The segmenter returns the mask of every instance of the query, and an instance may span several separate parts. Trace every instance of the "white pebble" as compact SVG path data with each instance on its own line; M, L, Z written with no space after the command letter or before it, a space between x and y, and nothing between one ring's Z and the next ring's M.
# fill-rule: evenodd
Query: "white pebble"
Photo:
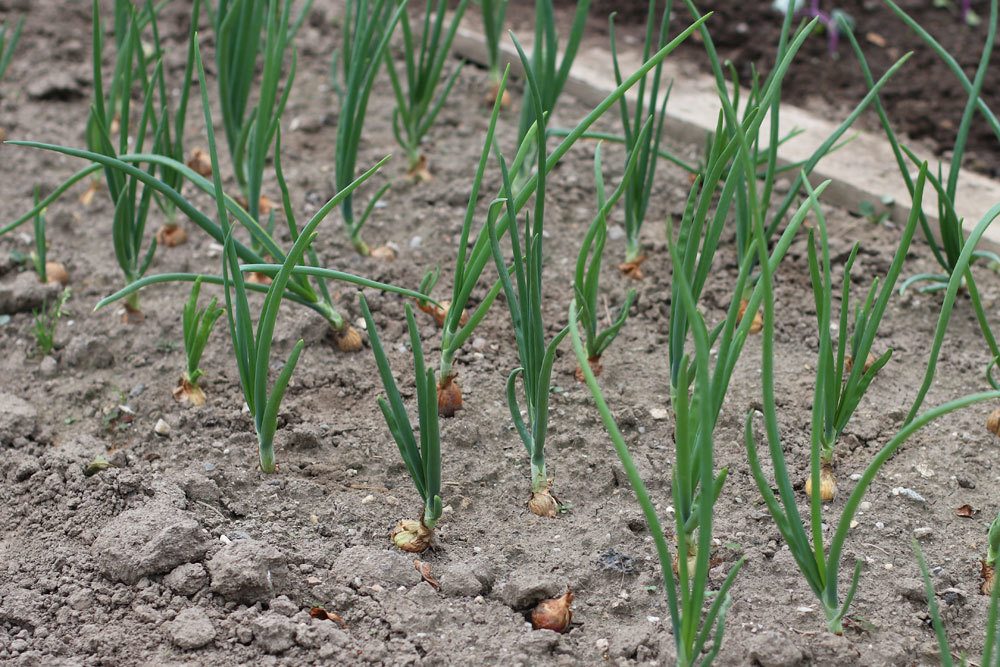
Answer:
M163 419L161 418L157 420L153 430L155 434L162 436L168 436L171 431L171 426Z

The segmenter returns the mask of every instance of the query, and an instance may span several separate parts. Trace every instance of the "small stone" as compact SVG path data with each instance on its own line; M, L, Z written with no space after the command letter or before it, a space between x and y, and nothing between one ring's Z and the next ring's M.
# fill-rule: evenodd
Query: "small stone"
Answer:
M957 481L959 487L967 489L975 489L976 485L975 481L969 478L958 476Z
M420 247L422 243L422 236L416 235L411 238L409 242L409 246L412 250Z
M253 637L262 650L270 654L278 654L284 652L294 644L295 632L295 624L287 617L274 613L267 613L255 621L253 625Z
M212 591L224 597L228 600L250 604L260 601L266 601L275 596L275 591L284 589L287 577L287 567L284 555L276 548L258 541L248 539L234 542L217 552L207 565L211 578Z
M86 336L80 335L74 337L66 347L63 358L69 367L88 369L103 369L112 367L115 363L113 354L105 343L97 339Z
M897 590L903 598L926 606L927 599L924 584L922 580L914 578L904 578L897 581L896 586Z
M199 563L187 563L177 567L164 577L163 583L175 593L179 595L188 596L194 595L208 584L208 574L204 566Z
M476 351L482 351L486 348L487 344L486 338L479 336L475 336L471 344L471 348Z
M625 230L619 225L613 225L607 229L607 238L612 241L617 241L623 239L625 236Z
M157 420L154 426L154 433L162 437L170 436L171 429L170 425L163 419L161 418Z
M929 527L919 527L914 529L913 535L916 539L921 540L927 539L933 535L933 529Z
M167 626L167 631L172 642L179 648L186 650L191 650L203 647L213 641L216 636L216 631L205 611L197 607L182 609Z
M43 377L50 378L54 376L58 373L58 362L53 356L46 356L41 361L39 365L39 374Z
M658 407L650 409L649 413L651 418L655 420L662 420L667 419L669 414L668 410Z
M269 606L271 611L287 617L293 617L299 610L298 606L293 603L287 596L282 595L270 601Z

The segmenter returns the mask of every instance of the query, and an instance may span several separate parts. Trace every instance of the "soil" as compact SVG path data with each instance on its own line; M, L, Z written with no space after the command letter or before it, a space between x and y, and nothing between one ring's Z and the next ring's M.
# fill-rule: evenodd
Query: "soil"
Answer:
M914 55L885 87L881 97L895 131L932 155L950 157L967 96L943 61L914 34L881 0L840 0L820 3L823 11L843 10L855 21L855 30L876 79L907 51ZM826 34L818 34L804 44L783 83L783 100L840 122L868 91L847 39L842 37L838 50L830 53ZM696 3L701 12L715 12L707 24L721 59L733 61L744 86L751 80L752 66L765 77L773 64L783 16L773 10L771 1L735 2L724 0L703 0ZM897 3L944 46L972 80L981 57L988 23L989 2L972 2L972 8L982 19L979 25L971 26L961 19L957 1L944 8L923 0L902 0ZM641 1L592 0L587 42L607 48L608 14L615 10L621 35L620 48L642 48L648 2ZM978 113L972 123L964 166L994 177L1000 174L1000 141ZM698 38L681 45L673 56L710 73L708 60ZM994 111L1000 106L1000 70L993 66L987 73L982 97ZM675 3L674 34L687 26L689 15L683 3ZM860 127L879 133L883 132L876 113L868 111L859 119ZM516 17L531 16L533 2L519 0L511 14ZM567 25L575 3L558 0Z
M195 410L171 398L184 365L180 317L188 286L162 286L142 292L143 323L125 325L114 308L91 312L96 301L122 285L111 242L112 209L103 190L83 206L83 183L49 209L50 257L68 265L73 291L50 358L36 354L31 309L51 295L9 257L32 249L27 226L0 239L0 302L7 314L0 329L0 443L5 457L0 499L0 662L13 665L258 664L673 664L673 643L652 540L587 392L574 380L574 356L564 345L555 369L547 463L567 512L552 520L528 513L529 461L510 423L502 386L517 361L504 304L495 307L457 361L467 407L443 426L445 510L436 549L421 556L441 590L423 581L412 557L392 549L387 535L397 520L417 518L420 502L374 401L381 391L371 353L341 354L330 343L327 326L311 310L284 305L277 325L274 361L281 361L300 337L308 343L282 408L274 476L257 471L256 443L223 324L213 334L202 363L208 405ZM996 438L982 426L989 406L950 415L915 435L881 471L850 535L845 561L864 563L853 615L843 638L827 634L818 603L797 571L750 478L741 441L743 418L759 404L759 341L751 338L735 375L715 439L717 464L731 470L717 509L718 566L710 574L714 590L738 556L748 559L735 584L719 665L934 665L937 651L910 542L921 535L954 649L975 656L981 651L988 601L977 593L986 528L996 510ZM408 185L399 159L378 177L395 183L366 229L369 242L398 245L394 263L361 258L352 253L336 213L322 226L318 248L325 265L412 287L435 264L444 267L438 294L445 295L474 165L488 119L479 101L489 86L487 73L467 66L426 145L434 181ZM625 251L617 212L602 284L611 311L633 285L640 292L630 320L603 359L602 385L666 525L671 511L672 424L667 403L666 331L670 275L661 222L682 212L688 176L664 166L644 236L646 279L635 284L612 268ZM1 89L0 118L8 136L81 146L89 95L87 6L46 1L0 3L0 10L27 14L24 41ZM837 447L841 495L826 511L834 522L858 474L898 428L922 375L940 298L910 293L892 300L875 348L895 350ZM299 72L285 118L284 163L296 210L306 217L333 194L330 179L337 118L327 74L339 4L318 0L300 35ZM785 451L799 490L805 477L816 331L802 236L778 273L778 389ZM557 168L549 192L545 316L552 331L563 326L579 239L595 211L591 143L583 143ZM983 388L987 355L970 308L957 306L928 406ZM82 165L70 158L6 145L1 150L0 219L9 220L28 209L36 184L48 191ZM856 239L862 243L853 285L858 296L887 268L901 230L828 209L834 257L842 262ZM407 401L413 401L401 299L366 291ZM150 272L218 271L219 247L191 224L188 244L158 250ZM391 91L383 79L372 100L360 165L397 150L390 129ZM536 601L568 589L576 595L571 631L532 631L525 614ZM727 244L719 258L702 304L709 324L718 322L730 300L736 262ZM175 82L183 70L184 9L170 4L160 27L174 50L166 65ZM988 313L1000 306L997 276L982 269L979 279ZM907 261L906 274L935 270L929 252L919 241ZM352 322L359 317L353 289L339 288L335 299ZM588 111L568 97L555 114L565 125ZM204 145L204 126L195 105L189 123L190 146ZM439 331L421 314L421 338L433 359ZM504 116L500 142L508 153L517 118L513 110ZM623 156L608 146L605 163L612 183ZM315 606L339 615L343 623L309 615ZM915 490L925 503L892 492L898 486ZM214 210L207 198L188 191L202 211ZM955 515L965 503L978 510L970 519ZM208 64L212 38L203 37Z

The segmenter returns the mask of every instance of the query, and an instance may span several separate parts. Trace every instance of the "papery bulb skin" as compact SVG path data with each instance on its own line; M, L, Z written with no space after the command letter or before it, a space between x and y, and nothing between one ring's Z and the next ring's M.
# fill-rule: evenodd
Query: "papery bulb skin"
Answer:
M362 338L360 333L353 326L347 325L343 330L333 332L333 336L335 345L338 350L346 353L357 352L361 350L363 346Z
M588 358L588 364L595 377L600 377L603 367L600 361L601 357L599 355ZM582 367L578 366L575 370L574 374L577 381L584 384L586 380Z
M156 236L158 244L167 247L176 247L187 242L187 234L183 226L175 224L171 225L164 225L157 230Z
M183 404L189 404L195 407L200 407L206 404L206 396L203 390L197 385L190 382L186 377L182 377L178 385L172 392L174 399Z
M500 82L495 82L490 89L482 98L483 105L489 107L493 107L496 101L500 88ZM509 91L504 89L502 96L500 105L501 109L506 109L510 107L511 103L511 97Z
M988 417L986 423L987 429L995 435L1000 436L1000 406L991 412Z
M873 353L869 352L868 354L862 372L867 373L877 360ZM845 354L844 367L845 375L851 372L853 368L853 357L849 354Z
M574 599L573 593L568 589L565 594L557 598L542 600L531 613L531 621L533 629L537 630L544 629L560 633L566 632L570 627L572 620L572 613L571 604Z
M547 488L540 491L533 492L527 504L530 511L535 515L546 518L554 518L558 516L559 508L559 503L551 494Z
M439 416L447 418L453 417L463 406L462 390L457 381L455 373L440 378L438 385L438 408Z
M67 270L62 263L51 261L45 262L46 280L47 284L52 285L58 284L66 287L70 283L70 278Z
M369 255L370 257L384 261L392 261L396 259L397 253L395 249L387 245L381 245L370 250Z
M759 334L763 328L763 315L760 310L759 310L754 313L753 319L749 328L749 333L753 335ZM741 322L749 304L748 299L741 299L738 314L737 323Z
M431 546L434 533L420 521L412 520L400 520L390 533L391 538L396 547L410 553L421 553Z
M438 327L443 327L446 319L450 311L451 302L447 300L440 302L440 306L436 306L429 302L424 302L422 306L419 302L417 307L427 314L431 315ZM459 326L463 326L468 323L469 317L468 311L463 309L459 321Z
M641 255L637 259L619 264L618 269L624 276L638 281L644 279L644 274L641 267L643 262L647 259L645 255Z
M205 178L211 178L213 172L210 154L203 149L195 147L191 152L187 161L187 166L200 175Z
M831 502L835 499L837 492L837 484L835 475L831 464L825 462L821 463L820 476L820 498L822 502L827 503ZM805 490L808 497L812 498L812 478L811 475L806 479Z
M424 183L433 180L433 176L428 168L428 162L426 156L421 154L409 167L406 175L409 180L418 183Z
M984 595L991 595L994 589L996 576L995 567L989 566L985 560L981 562L981 581L980 592Z

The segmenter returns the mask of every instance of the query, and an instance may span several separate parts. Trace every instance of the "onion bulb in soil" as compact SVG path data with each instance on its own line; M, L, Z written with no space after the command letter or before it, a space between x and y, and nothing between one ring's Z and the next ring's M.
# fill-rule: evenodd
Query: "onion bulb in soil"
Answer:
M686 561L688 576L692 576L697 565L697 546L689 537L688 542L688 553ZM672 569L675 576L680 577L680 570L679 566L680 562L679 546L677 546L677 541L675 535L675 549L672 558Z
M270 285L272 282L272 278L264 273L256 272L250 272L247 276L247 282L263 285Z
M139 324L143 322L145 318L144 313L138 308L126 302L124 305L121 318L122 324Z
M546 488L538 491L533 491L527 505L530 511L537 516L548 518L554 518L558 516L560 506L558 500L550 493L551 481Z
M206 178L211 178L212 174L212 165L210 156L206 151L201 148L194 148L191 152L187 161L187 166L200 175Z
M418 183L422 183L432 181L433 177L427 166L428 162L426 156L421 154L409 167L406 174L408 180Z
M431 316L439 327L443 327L446 318L450 309L451 302L447 300L441 302L440 307L428 302L418 303L418 308ZM463 326L468 323L469 317L468 311L463 309L460 317L459 326Z
M353 326L347 325L344 329L337 331L333 331L333 335L334 343L337 349L342 352L356 352L362 350L362 338L359 332Z
M749 329L749 334L757 334L761 332L763 328L763 313L758 309L755 313ZM738 314L737 322L741 322L748 306L748 299L741 299Z
M995 435L1000 436L1000 406L991 412L988 417L986 423L987 429Z
M995 584L995 568L987 564L987 563L984 559L981 563L981 579L980 592L984 595L991 595Z
M454 416L463 406L462 390L457 381L457 374L452 373L441 378L438 384L438 408L439 416L449 418Z
M189 404L195 407L200 407L206 404L206 397L204 391L197 385L190 382L186 376L181 378L178 386L172 391L174 399L183 404Z
M646 260L646 255L640 255L637 259L619 264L619 271L625 276L633 279L634 280L642 280L644 277L641 267L642 263Z
M537 630L544 629L560 633L566 632L570 627L572 620L572 613L571 604L575 598L571 590L567 590L565 594L559 597L540 601L531 614L532 627Z
M47 284L53 285L58 284L64 286L68 285L70 281L68 271L62 263L50 261L45 262L46 280Z
M483 105L487 107L494 107L500 87L500 82L495 82L490 89L483 97ZM506 109L510 107L511 101L511 97L509 91L504 89L502 96L500 105L502 109Z
M157 231L156 236L158 244L167 247L175 247L184 244L188 238L185 230L182 226L175 224L171 225L167 224L160 227Z
M422 521L412 520L400 520L390 533L391 540L398 548L411 553L420 553L431 547L433 536L433 531L425 526Z
M869 352L868 354L863 369L866 374L877 360L873 353ZM853 368L853 356L847 353L844 360L844 369L845 373L850 373Z
M837 483L832 464L827 462L821 462L820 475L820 498L822 502L827 503L831 502L835 499L837 491ZM805 490L808 497L812 498L812 476L810 475L806 478Z
M397 251L389 245L382 245L370 250L369 256L375 259L378 259L384 261L392 261L396 259L397 255Z
M594 375L596 377L600 376L603 369L603 367L600 361L601 357L599 355L588 358L588 364ZM578 366L575 370L574 374L577 381L581 383L585 383L585 378L582 367Z

